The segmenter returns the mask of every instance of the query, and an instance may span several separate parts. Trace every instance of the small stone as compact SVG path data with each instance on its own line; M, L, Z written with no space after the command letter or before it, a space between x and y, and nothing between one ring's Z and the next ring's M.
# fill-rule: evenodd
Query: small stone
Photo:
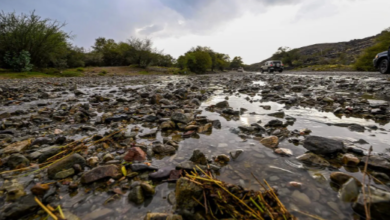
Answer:
M236 160L244 151L241 149L240 149L233 151L229 152L229 153L233 160Z
M36 184L30 189L33 194L37 196L41 196L45 194L50 188L50 186L51 185L38 183Z
M14 154L10 156L7 161L7 166L11 168L12 169L20 168L29 166L30 162L26 157L20 154Z
M351 178L353 178L353 177L347 174L340 172L334 172L330 174L330 180L334 182L340 186L341 186L345 183ZM361 185L361 183L358 184Z
M259 142L261 143L265 146L270 148L274 148L278 146L279 142L279 138L275 136L271 136L269 137L264 138Z
M339 196L342 201L347 202L352 202L356 200L359 194L360 188L359 184L354 178L350 178L347 182L343 184L339 192Z
M54 179L63 179L71 176L75 174L75 170L72 168L64 170L63 170L59 172L56 173L54 177Z
M197 199L200 198L203 194L203 189L199 186L195 184L195 183L184 177L181 177L176 183L176 199L177 209L180 210L190 210L199 205L198 204L193 198Z
M218 108L222 108L220 109L224 108L228 108L229 107L229 103L226 101L220 101L222 102L218 102L215 106Z
M129 149L128 153L124 156L124 160L128 162L139 161L137 162L142 162L146 160L146 154L141 148L137 147L133 147Z
M99 158L95 156L93 157L91 157L87 159L87 162L88 166L93 167L94 167L98 164L99 160Z
M343 164L349 166L357 166L360 162L359 158L358 158L352 154L344 154L342 158Z
M144 182L140 184L141 187L144 193L144 195L149 196L153 196L155 193L155 188L149 184Z
M18 142L7 146L7 147L3 149L3 152L4 154L19 153L22 151L23 151L29 147L31 142L30 140L26 140L24 141Z
M223 154L222 155L218 155L216 159L216 162L218 162L222 164L227 164L230 160L230 159L227 155Z
M114 156L113 155L108 153L109 154L105 154L103 157L103 162L108 162L106 161L114 160Z
M277 154L288 156L292 156L293 155L291 150L290 149L282 148L278 148L273 151Z
M76 164L78 164L82 167L84 167L86 163L85 159L83 157L76 153L74 153L74 154L51 165L48 169L48 175L51 179L55 178L56 173L61 172L59 171L67 170L71 168Z
M305 140L303 144L304 147L308 150L314 153L319 154L326 155L344 151L344 143L341 141L323 137L315 136L308 136Z
M303 184L300 182L292 181L290 182L289 183L289 187L298 189L302 189Z
M296 159L302 162L309 163L314 165L325 166L330 166L330 163L328 161L321 157L313 153L307 153L297 157Z
M145 199L142 188L139 184L138 186L136 186L131 189L129 194L128 197L130 201L135 203L135 204L139 205L143 203Z
M201 151L197 149L193 151L193 155L191 156L190 161L191 161L198 164L205 165L207 164L207 159L203 152L201 152Z
M311 201L307 195L298 191L299 190L295 190L292 194L292 198L298 202L302 203L304 205L310 205L311 203Z
M117 166L115 165L105 165L103 166L97 167L87 172L82 175L81 180L82 183L86 184L108 177L117 178L121 176L121 174Z

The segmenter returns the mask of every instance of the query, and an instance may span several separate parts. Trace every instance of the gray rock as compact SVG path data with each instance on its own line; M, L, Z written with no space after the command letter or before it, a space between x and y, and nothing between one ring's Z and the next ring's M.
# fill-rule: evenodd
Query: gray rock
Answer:
M142 187L139 185L135 186L130 190L128 197L129 201L130 201L138 205L142 204L145 200L145 197L143 193Z
M158 144L156 145L154 145L153 148L152 147L154 153L159 154L165 155L174 154L176 152L176 148L170 145Z
M7 163L8 167L11 167L9 168L14 169L19 166L20 167L25 167L29 166L30 162L26 157L20 154L13 154L8 158Z
M327 155L332 154L339 152L345 151L345 147L343 142L338 140L335 140L328 138L316 136L308 136L304 141L303 146L310 151L317 154Z
M341 189L339 191L339 196L342 201L347 202L352 202L356 200L359 194L360 188L361 188L354 178L350 178L346 183L342 185Z
M388 159L384 157L377 155L370 155L368 162L368 165L371 167L376 168L380 170L389 171L390 169L390 163ZM361 162L365 163L367 160L367 156L364 156L361 160Z
M241 149L237 149L239 150L231 151L229 153L233 160L236 160L244 151Z
M177 181L176 186L176 210L179 214L185 212L193 212L193 210L198 204L193 198L197 199L199 201L200 198L203 194L203 189L191 181L186 178L182 177Z
M11 117L11 114L9 112L1 111L0 112L0 120L3 119Z
M220 109L224 108L228 108L229 107L229 103L226 101L220 101L222 102L218 102L215 106L218 108L222 108Z
M29 194L29 195L23 197L16 203L9 203L5 206L3 208L0 212L0 219L19 219L26 215L31 215L39 206L37 202L36 202L33 194Z
M115 165L103 165L105 166L100 166L93 169L83 174L81 178L81 182L86 184L91 183L98 180L109 177L114 178L118 178L122 175L121 174L117 166Z
M371 192L367 201L370 201L370 210L371 218L374 219L390 219L390 214L389 210L390 204L390 193L388 192L371 186ZM365 215L364 200L365 196L361 193L358 197L357 201L352 206L353 210L362 216L367 216Z
M67 169L56 173L54 179L63 179L71 176L75 174L75 170L72 168L68 169Z
M265 126L274 127L281 127L283 126L283 122L277 119L273 120L272 120L268 122Z
M52 139L45 137L40 137L36 139L32 142L31 146L32 144L32 146L36 145L40 146L46 144L50 144L54 141Z
M207 159L204 153L202 152L198 149L197 149L193 151L193 155L191 156L190 161L194 162L195 163L203 165L207 165Z
M307 153L297 157L296 159L302 162L309 163L314 165L325 166L330 166L330 163L328 161L321 157L313 153Z
M78 154L76 153L72 155L53 164L48 168L48 174L49 178L54 179L56 174L57 173L61 171L66 170L72 168L76 164L78 164L82 167L84 167L86 163L85 159L81 156Z
M172 114L171 119L173 122L185 124L189 123L191 119L189 114L186 114L177 112Z

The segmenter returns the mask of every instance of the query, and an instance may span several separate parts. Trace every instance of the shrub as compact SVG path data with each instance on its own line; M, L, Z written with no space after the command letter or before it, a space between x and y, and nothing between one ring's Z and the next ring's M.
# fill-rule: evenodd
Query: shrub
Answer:
M27 51L22 50L19 54L13 53L12 56L10 52L6 52L4 59L5 63L11 67L14 71L21 72L30 72L33 66L34 65L30 64L30 53Z
M105 70L103 70L99 73L102 75L106 75L107 73L107 71Z
M84 68L80 67L76 69L78 70L76 71L80 72L84 72L85 71Z

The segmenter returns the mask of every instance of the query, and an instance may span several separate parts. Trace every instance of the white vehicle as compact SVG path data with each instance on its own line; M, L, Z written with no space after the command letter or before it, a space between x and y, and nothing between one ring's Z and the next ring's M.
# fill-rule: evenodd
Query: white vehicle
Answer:
M241 67L240 67L236 70L239 72L243 72L245 70Z

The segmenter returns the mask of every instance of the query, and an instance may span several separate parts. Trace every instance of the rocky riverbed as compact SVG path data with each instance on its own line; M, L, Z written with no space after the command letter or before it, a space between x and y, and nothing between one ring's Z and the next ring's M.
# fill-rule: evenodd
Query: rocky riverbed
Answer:
M195 169L209 170L218 179L245 189L258 190L262 187L252 176L266 180L277 192L280 200L292 214L300 219L310 219L305 213L327 219L365 219L363 187L368 192L372 219L389 219L390 195L390 107L390 82L387 75L351 73L293 73L281 74L232 73L226 74L191 76L150 76L29 79L0 80L0 219L42 219L48 215L35 201L35 197L50 207L61 207L67 219L205 219L204 208L192 198L202 196L193 183L183 176ZM367 162L368 168L364 176L364 166Z

